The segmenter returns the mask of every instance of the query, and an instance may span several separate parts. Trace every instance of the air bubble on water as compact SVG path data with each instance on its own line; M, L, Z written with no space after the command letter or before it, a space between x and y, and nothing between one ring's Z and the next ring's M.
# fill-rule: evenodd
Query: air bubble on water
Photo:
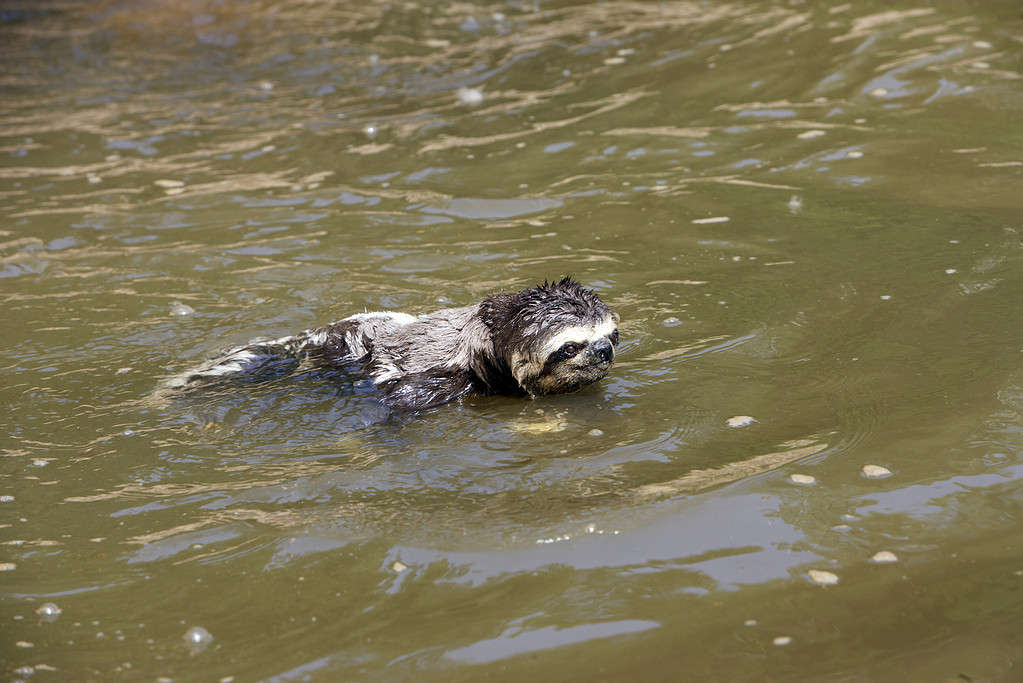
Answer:
M193 308L180 302L174 301L171 306L170 314L174 316L187 316L192 314L195 312Z
M870 558L872 562L881 564L888 563L893 563L898 561L898 558L896 554L890 551L879 551Z
M47 602L39 606L35 611L44 621L51 622L56 621L62 613L62 609L56 604L51 602Z
M664 319L661 323L666 327L673 327L681 325L682 321L678 318L674 316L669 317Z
M599 437L604 435L603 431L597 428L596 428L589 430L588 435L594 437Z
M484 101L484 95L482 90L478 88L472 88L464 87L458 89L456 95L459 103L468 106L476 106L480 104Z
M885 478L891 476L892 474L891 470L882 466L869 464L863 466L862 473L865 477L874 479L879 478Z
M774 638L772 642L776 646L787 646L792 642L792 638L789 636L779 636Z
M375 125L369 124L371 125L367 125L363 128L363 132L365 136L371 139L375 138L378 133L378 129Z
M183 637L186 644L193 652L198 652L203 650L209 646L214 640L212 635L204 628L200 626L196 626L187 630Z
M807 572L808 578L813 582L819 585L825 586L834 585L839 582L839 577L835 574L831 572L823 570L812 569Z

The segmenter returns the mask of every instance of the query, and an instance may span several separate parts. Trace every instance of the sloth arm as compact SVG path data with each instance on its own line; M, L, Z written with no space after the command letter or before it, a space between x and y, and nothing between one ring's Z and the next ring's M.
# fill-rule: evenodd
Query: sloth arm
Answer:
M378 387L381 392L383 400L392 408L415 411L436 407L461 398L479 390L479 380L471 370L453 368L428 372L414 373L381 383Z

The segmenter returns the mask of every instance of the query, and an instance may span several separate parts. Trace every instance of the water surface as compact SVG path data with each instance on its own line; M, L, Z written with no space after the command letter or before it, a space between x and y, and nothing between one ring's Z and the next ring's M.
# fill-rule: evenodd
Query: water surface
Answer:
M4 676L24 680L704 680L1013 680L1023 660L1023 322L1021 15L1017 3L566 2L343 4L145 1L24 5L0 12L0 274L3 424L0 518ZM154 394L160 379L255 335L283 335L367 309L428 312L570 274L597 290L622 316L620 357L608 379L568 397L476 399L404 420L387 415L365 387L347 377L301 376L180 401ZM210 643L186 644L190 627L208 630ZM830 572L838 584L818 586L809 571ZM864 477L864 465L886 467L890 477Z

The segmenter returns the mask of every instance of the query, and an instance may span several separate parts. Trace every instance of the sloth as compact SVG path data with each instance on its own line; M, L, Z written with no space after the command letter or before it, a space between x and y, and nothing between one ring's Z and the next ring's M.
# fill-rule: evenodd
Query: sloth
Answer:
M293 373L300 365L347 370L372 380L385 404L394 409L416 411L432 408L466 397L501 394L531 397L572 392L606 377L613 362L619 340L618 315L600 300L594 291L567 277L514 293L498 293L472 305L445 309L419 316L390 311L361 313L299 334L237 347L165 382L167 388L188 389L231 378L256 380Z

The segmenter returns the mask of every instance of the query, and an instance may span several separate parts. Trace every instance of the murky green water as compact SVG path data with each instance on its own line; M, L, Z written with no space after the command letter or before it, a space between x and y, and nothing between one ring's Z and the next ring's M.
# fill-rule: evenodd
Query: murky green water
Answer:
M23 680L429 680L1014 681L1023 662L1023 21L1018 3L460 3L140 2L13 6L0 12L0 274L3 424L0 535L3 676ZM482 399L395 421L353 383L301 377L182 402L153 396L159 379L253 336L285 334L370 308L425 312L570 273L596 289L622 315L622 351L610 378L577 394L538 400ZM184 642L193 626L213 636L205 649ZM890 469L888 478L864 477L865 464Z

